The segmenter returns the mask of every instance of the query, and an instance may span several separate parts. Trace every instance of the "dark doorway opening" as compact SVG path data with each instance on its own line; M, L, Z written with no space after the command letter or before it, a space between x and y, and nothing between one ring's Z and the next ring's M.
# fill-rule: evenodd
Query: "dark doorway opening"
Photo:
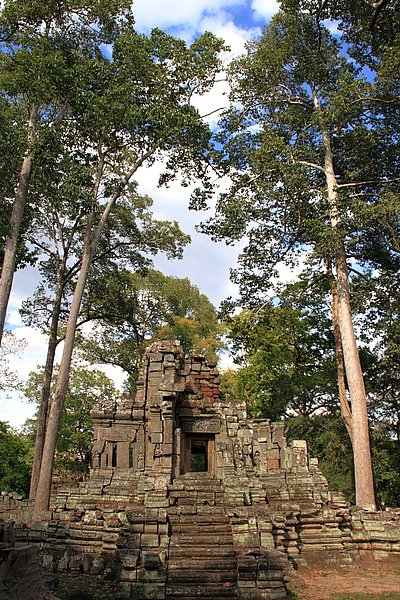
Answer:
M190 472L199 473L208 473L213 476L214 470L214 456L215 436L211 434L185 433L183 441L183 452L181 464L181 473L186 473Z
M190 459L190 472L208 472L208 441L195 440L191 440Z

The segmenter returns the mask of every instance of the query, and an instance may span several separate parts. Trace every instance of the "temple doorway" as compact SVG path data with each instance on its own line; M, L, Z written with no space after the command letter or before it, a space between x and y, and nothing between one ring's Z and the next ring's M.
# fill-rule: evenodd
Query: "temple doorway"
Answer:
M184 433L184 452L181 472L184 473L190 472L197 473L208 473L212 475L214 472L214 435L208 434Z

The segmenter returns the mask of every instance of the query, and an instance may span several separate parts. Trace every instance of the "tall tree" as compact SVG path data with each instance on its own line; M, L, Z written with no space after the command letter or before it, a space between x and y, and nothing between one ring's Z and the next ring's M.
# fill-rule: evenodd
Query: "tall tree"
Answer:
M57 346L63 340L70 299L80 266L83 231L89 209L90 187L90 174L86 165L74 163L74 156L69 153L65 156L61 145L58 157L53 145L50 159L58 158L51 180L46 177L34 178L34 189L32 193L36 207L31 226L26 235L32 246L37 248L41 255L37 265L43 278L33 297L23 304L22 313L25 323L38 328L49 337L42 385L41 399L37 423L35 452L30 497L35 497L40 470L48 410L53 368ZM163 250L171 258L180 258L183 244L189 240L174 223L153 220L150 210L151 198L139 196L133 189L131 195L120 204L108 220L101 243L93 259L96 267L92 275L96 279L104 272L114 272L121 268L140 269L149 262L149 255ZM78 326L101 317L89 300L85 310L79 317ZM103 305L102 314L110 312L110 306Z
M397 139L392 133L391 121L382 107L393 99L388 90L382 90L378 81L368 81L357 64L347 58L340 43L314 16L305 13L281 14L275 16L260 40L250 44L244 57L235 61L230 71L233 107L225 114L218 140L223 146L221 160L229 165L233 183L229 191L222 195L217 205L216 217L203 227L215 238L231 241L245 237L248 243L239 260L239 267L233 275L240 286L242 297L250 305L271 292L278 270L285 264L291 268L306 256L314 263L316 270L325 272L329 264L333 264L337 301L338 323L351 405L352 425L357 502L364 507L375 507L370 453L366 395L355 336L350 304L348 258L352 256L352 246L360 233L359 220L360 208L370 212L370 219L379 228L374 213L379 207L382 190L396 190L399 182L397 164L393 158L398 151Z
M7 0L1 4L0 25L1 52L0 57L0 92L2 96L2 116L8 123L12 122L12 135L8 137L8 144L1 149L1 153L11 159L6 182L1 185L6 188L5 198L11 208L6 215L9 221L5 236L0 283L0 345L4 329L6 314L17 258L19 241L34 168L40 160L37 144L49 130L57 129L75 101L79 86L82 63L100 43L112 41L117 27L117 15L121 18L128 5L125 1L115 2L106 8L101 0L58 3L39 0L33 4L15 0Z
M85 157L92 167L93 179L90 210L87 215L83 240L81 264L70 307L59 374L49 415L35 506L36 513L47 510L50 496L51 477L57 434L68 382L68 376L75 339L76 328L89 271L103 235L108 219L118 203L129 193L129 186L136 172L143 166L152 163L157 156L166 156L166 170L161 179L162 184L176 176L178 164L186 183L199 175L203 180L211 149L209 143L209 130L191 103L193 93L204 93L212 84L219 65L218 55L223 43L207 33L189 46L155 29L149 38L128 30L114 42L112 58L96 57L88 69L83 82L86 86L86 93L80 98L79 107L82 114L75 124L78 138L85 141Z

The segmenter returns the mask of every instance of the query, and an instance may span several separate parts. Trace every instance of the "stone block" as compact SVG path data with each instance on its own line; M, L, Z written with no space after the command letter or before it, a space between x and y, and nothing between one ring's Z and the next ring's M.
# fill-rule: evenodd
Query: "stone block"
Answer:
M95 557L92 564L91 573L94 575L99 575L103 573L106 567L106 562L104 558L100 557Z
M124 550L120 550L119 554L120 556L121 562L124 568L132 569L136 567L138 563L140 554L140 549L126 549Z
M275 541L273 535L270 533L265 532L261 532L260 535L260 542L262 547L265 548L271 548L271 549L275 547Z
M147 534L145 533L141 535L141 539L140 541L141 545L143 548L150 547L159 547L160 541L159 536L156 534Z
M162 363L160 363L152 362L149 368L150 372L154 373L155 372L161 372L162 370Z
M140 548L141 539L141 535L139 534L128 534L125 546L127 549L131 548L135 549L136 548Z
M135 569L129 570L131 569L123 569L119 577L119 581L124 582L136 582L137 580L137 570Z

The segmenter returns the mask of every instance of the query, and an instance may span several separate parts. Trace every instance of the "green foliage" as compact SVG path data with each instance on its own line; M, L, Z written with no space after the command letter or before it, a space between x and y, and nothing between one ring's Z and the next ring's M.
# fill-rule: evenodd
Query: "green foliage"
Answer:
M399 502L400 484L400 470L399 466L400 450L400 444L399 439L394 439L381 423L374 423L372 427L371 440L374 477L378 502L382 508L389 506L398 506Z
M29 436L16 432L8 423L0 422L0 491L17 492L26 495L29 493L30 476L33 457L33 446L31 438Z
M285 417L288 439L306 439L309 445L310 455L318 458L320 467L332 489L342 491L348 500L354 502L352 449L346 430L339 414L333 340L330 329L326 282L321 278L319 285L303 276L297 284L287 286L275 301L227 318L227 338L239 366L238 371L229 371L222 376L222 391L246 402L250 414L279 420ZM371 433L372 458L377 499L380 506L397 506L400 488L400 411L398 370L399 345L396 295L384 294L381 300L375 295L370 307L365 306L368 288L368 277L355 291L356 307L359 300L369 319L368 328L363 318L366 347L361 348L361 361L367 384ZM379 334L379 343L373 350L369 341Z
M57 453L55 465L58 470L65 471L78 477L88 472L91 458L91 449L93 441L93 428L90 413L96 403L103 399L111 402L120 396L113 383L102 371L82 368L73 368L70 374L67 397L57 440ZM40 399L40 391L43 376L41 372L31 372L25 391L25 395L30 401L38 403ZM34 419L27 424L28 429L33 431L36 424Z
M323 279L314 283L304 276L297 284L287 286L279 298L249 310L243 310L238 314L226 319L226 335L236 361L242 368L236 372L236 389L240 398L245 400L252 415L278 420L285 415L293 414L310 415L323 409L328 410L337 403L336 367L330 321L329 304L327 298L326 283Z
M142 353L149 343L158 339L179 339L185 352L205 354L209 359L215 359L217 350L221 347L220 329L215 308L205 295L186 278L178 278L164 275L158 271L150 269L142 273L131 273L123 270L99 273L91 279L84 309L93 315L94 329L91 335L79 338L79 347L86 359L94 362L118 365L129 374L128 388L133 392Z
M362 57L369 64L374 63L377 55L388 46L395 46L398 38L400 21L399 14L400 5L399 0L384 0L378 1L358 0L282 0L281 5L282 9L289 12L295 12L299 10L304 10L311 13L318 20L331 20L335 21L345 40L350 46L350 50L358 57Z
M398 255L398 209L395 205L398 194L398 138L393 129L399 108L396 79L383 77L383 62L375 65L374 80L366 78L360 64L346 55L344 43L330 33L321 21L305 13L280 13L273 18L260 39L249 44L246 55L233 62L230 72L232 106L224 114L216 140L221 147L219 160L231 174L232 186L218 201L215 216L202 226L215 239L223 239L228 243L244 238L247 244L232 277L239 284L242 301L250 305L262 301L276 289L279 271L283 265L290 269L307 261L319 272L327 257L333 260L336 236L340 236L345 244L347 255L364 269L379 258L370 251L379 245L382 253ZM330 208L328 204L325 165L325 140L329 137L335 159L340 227L332 228Z

